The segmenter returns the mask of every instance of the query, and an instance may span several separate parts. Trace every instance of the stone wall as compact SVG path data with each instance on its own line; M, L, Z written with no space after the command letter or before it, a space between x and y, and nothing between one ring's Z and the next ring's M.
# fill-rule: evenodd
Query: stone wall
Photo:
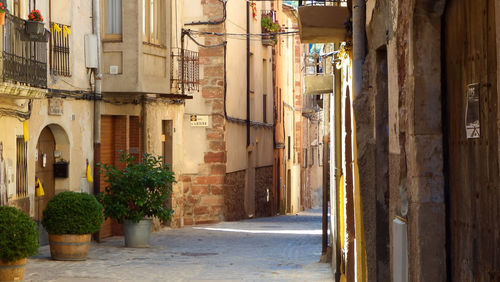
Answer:
M230 221L240 220L241 219L246 218L246 215L244 207L245 185L245 181L246 171L242 170L237 172L227 173L226 176L224 190L224 210L225 220Z
M271 216L271 198L272 184L272 180L273 166L268 166L266 167L255 168L255 216L260 217Z
M390 281L392 244L391 222L397 216L404 218L408 223L408 260L409 281L446 281L445 225L442 136L441 111L441 88L440 29L443 1L416 0L412 1L396 1L380 0L367 2L367 31L368 48L363 71L363 90L355 100L354 109L356 114L358 157L364 217L369 281ZM439 195L434 198L427 195Z

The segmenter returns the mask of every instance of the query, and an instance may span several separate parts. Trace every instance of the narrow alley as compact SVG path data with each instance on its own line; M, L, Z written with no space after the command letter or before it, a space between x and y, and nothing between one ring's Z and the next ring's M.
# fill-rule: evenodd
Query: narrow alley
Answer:
M123 237L109 237L101 243L93 243L87 260L83 262L68 262L51 260L48 246L40 248L39 254L31 259L26 269L25 281L201 281L331 281L332 271L329 263L319 263L321 252L321 210L310 210L296 215L263 218L176 229L165 229L152 235L151 248L123 248Z

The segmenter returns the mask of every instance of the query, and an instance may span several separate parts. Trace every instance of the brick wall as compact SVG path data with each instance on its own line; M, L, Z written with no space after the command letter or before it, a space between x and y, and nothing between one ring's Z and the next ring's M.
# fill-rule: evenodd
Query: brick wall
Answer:
M224 209L225 219L229 221L239 220L247 217L246 216L244 208L244 200L245 178L246 172L247 171L243 170L226 174L225 184L224 191Z
M203 76L200 82L200 90L203 101L211 115L211 126L205 129L205 139L208 144L208 149L204 154L203 163L199 164L198 174L181 176L184 192L182 203L184 207L184 225L188 225L218 222L224 219L224 188L226 169L226 154L225 131L224 104L224 47L215 48L199 48L200 72ZM208 19L218 19L222 17L223 11L221 2L217 0L201 0L204 17ZM210 32L225 32L224 25L205 26L197 26L198 30ZM223 38L208 36L204 40L205 45L215 45L223 42Z
M273 166L266 166L266 167L255 168L255 216L258 217L272 216L271 207L271 200L272 182ZM268 192L269 194L269 202L268 199Z

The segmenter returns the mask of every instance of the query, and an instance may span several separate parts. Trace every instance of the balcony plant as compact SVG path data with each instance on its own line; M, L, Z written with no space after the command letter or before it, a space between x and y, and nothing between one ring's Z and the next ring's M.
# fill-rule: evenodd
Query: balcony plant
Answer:
M35 222L27 215L23 212L13 207L1 206L0 209L0 281L8 281L23 280L25 266L27 261L27 257L36 254L39 246L38 241L38 228Z
M278 22L277 22L273 19L272 15L262 15L261 19L261 23L262 33L276 33L280 31L280 27ZM264 35L262 36L263 44L268 45L275 45L277 41L277 37L276 34L270 34L268 35Z
M43 36L45 32L43 20L43 18L39 10L32 10L30 14L28 14L28 19L25 24L26 30L27 33L34 36Z
M0 3L0 25L4 25L5 23L5 17L6 9L3 3L1 1Z
M166 200L171 196L172 190L172 185L175 181L174 174L169 168L167 164L163 163L162 157L157 157L150 154L144 154L141 161L137 161L131 154L123 152L120 161L125 164L125 169L120 169L112 165L104 164L99 164L104 174L107 185L105 192L98 195L99 201L103 204L105 217L115 219L120 223L124 223L125 247L145 247L149 246L149 242L152 217L156 217L165 222L170 221L173 210L169 209L165 204Z
M84 193L80 193L67 191L58 194L49 201L46 208L43 212L42 224L49 234L50 249L52 258L56 260L84 260L87 258L90 245L91 235L99 230L103 220L103 206L98 202L94 196Z

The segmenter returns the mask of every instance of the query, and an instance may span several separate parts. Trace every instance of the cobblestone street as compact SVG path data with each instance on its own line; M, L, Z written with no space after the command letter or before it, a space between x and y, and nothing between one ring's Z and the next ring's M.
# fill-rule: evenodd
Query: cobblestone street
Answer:
M152 235L152 244L150 248L139 249L123 248L123 237L112 237L99 244L93 244L87 262L64 262L51 260L48 246L40 247L40 253L29 260L25 275L25 281L222 281L331 281L333 276L329 264L319 263L321 251L321 214L319 210L313 210L295 215L256 219L177 229L165 229Z

